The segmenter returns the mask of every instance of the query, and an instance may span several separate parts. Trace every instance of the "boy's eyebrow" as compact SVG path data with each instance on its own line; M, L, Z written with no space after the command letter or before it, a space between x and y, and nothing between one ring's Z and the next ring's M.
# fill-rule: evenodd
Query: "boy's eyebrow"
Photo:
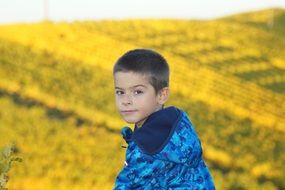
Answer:
M135 85L129 88L131 88L142 87L147 88L145 85L139 84L137 85ZM115 88L118 89L123 89L125 88L121 88L116 86Z

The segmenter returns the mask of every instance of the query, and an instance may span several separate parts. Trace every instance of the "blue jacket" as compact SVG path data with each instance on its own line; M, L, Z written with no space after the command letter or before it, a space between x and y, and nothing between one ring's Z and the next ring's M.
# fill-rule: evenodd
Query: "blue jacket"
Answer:
M189 118L185 112L173 106L158 111L151 114L140 128L135 128L134 132L128 127L124 127L121 132L128 145L126 152L126 156L125 165L116 178L115 186L114 190L124 190L128 189L145 190L175 189L180 190L215 190L213 181L209 171L202 157L202 149L200 141L195 131Z

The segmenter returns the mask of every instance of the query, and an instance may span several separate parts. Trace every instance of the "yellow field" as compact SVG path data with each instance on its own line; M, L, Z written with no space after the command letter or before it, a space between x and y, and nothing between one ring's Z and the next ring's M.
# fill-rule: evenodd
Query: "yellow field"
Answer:
M24 160L20 163L14 163L9 173L10 179L7 188L12 189L30 190L69 189L112 189L115 178L124 161L124 149L120 148L124 142L120 136L119 129L126 124L120 118L114 106L114 91L112 75L112 67L117 58L130 49L141 47L152 48L163 54L170 64L171 74L170 86L171 96L168 105L175 105L187 111L202 141L205 159L213 176L217 189L284 189L285 144L285 18L285 10L275 9L249 13L208 21L170 20L146 20L92 21L65 23L46 22L30 24L4 25L0 28L0 147L15 143L17 150L15 154ZM274 24L268 21L274 10Z

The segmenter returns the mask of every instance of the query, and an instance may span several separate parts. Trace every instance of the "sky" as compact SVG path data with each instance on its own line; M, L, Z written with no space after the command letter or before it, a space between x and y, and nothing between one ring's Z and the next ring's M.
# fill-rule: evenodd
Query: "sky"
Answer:
M37 22L47 18L54 21L94 20L103 19L118 19L141 18L166 18L199 19L212 19L243 12L266 9L267 8L281 8L285 9L285 0L0 0L0 24L7 23L32 22Z

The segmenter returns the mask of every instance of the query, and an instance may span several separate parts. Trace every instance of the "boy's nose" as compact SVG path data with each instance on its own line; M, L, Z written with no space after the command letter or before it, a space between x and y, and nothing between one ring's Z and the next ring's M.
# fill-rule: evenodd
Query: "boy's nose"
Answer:
M132 104L132 97L131 99L130 95L125 95L122 101L123 106L124 105L127 105Z

